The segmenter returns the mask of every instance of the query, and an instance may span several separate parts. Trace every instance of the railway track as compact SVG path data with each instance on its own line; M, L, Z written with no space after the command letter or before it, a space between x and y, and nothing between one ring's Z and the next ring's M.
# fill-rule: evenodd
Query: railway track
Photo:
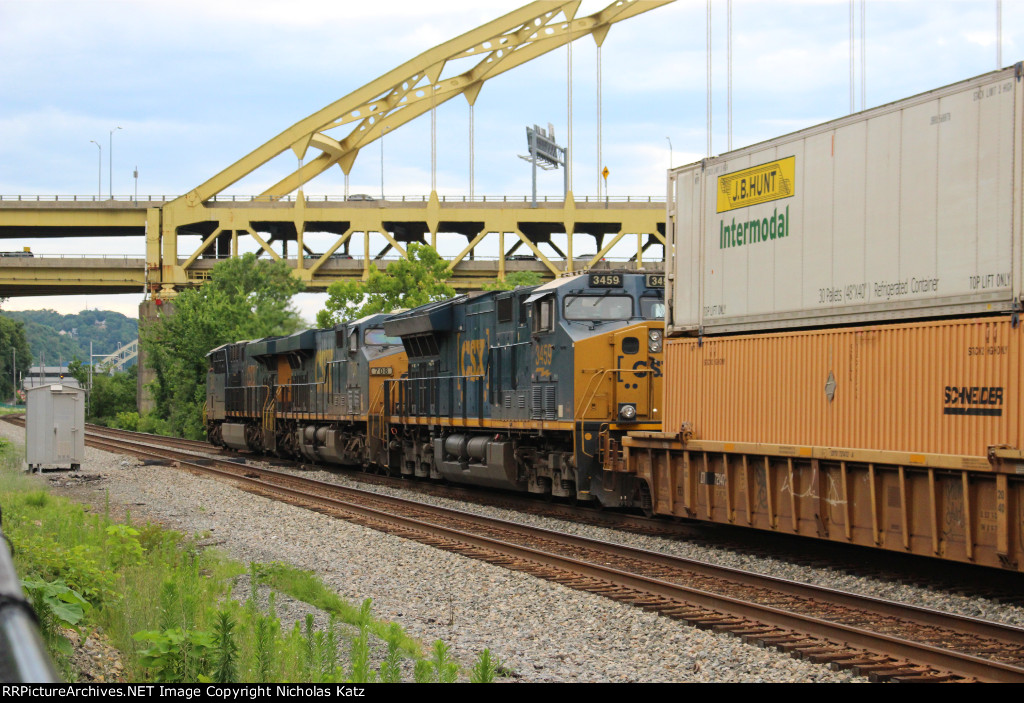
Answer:
M800 658L847 669L876 680L909 681L981 681L1024 682L1024 629L880 600L483 517L471 513L432 506L208 456L209 447L175 440L176 448L159 448L165 438L148 437L144 443L107 428L89 428L86 439L91 446L119 453L129 453L151 461L167 461L192 472L210 474L236 483L244 490L296 504L376 529L640 607L702 628L731 633L753 644L773 647Z
M412 481L407 478L354 470L341 465L331 465L330 470L335 473L350 475L361 483L402 488L427 495L479 503L536 515L579 522L594 526L628 531L650 536L695 538L705 531L705 525L674 523L664 520L576 505L544 501L519 494L483 489L473 486L462 486L424 481ZM323 470L327 467L288 460L274 459L258 455L250 455L216 447L204 441L158 436L92 425L87 427L94 437L125 438L134 437L143 442L156 440L162 446L172 446L199 454L232 457L239 461L252 460L293 470L299 468Z
M181 448L207 455L233 457L238 461L251 459L289 470L324 470L336 475L345 475L362 484L386 486L429 496L459 500L480 505L636 534L685 541L692 544L763 558L781 559L787 562L862 577L894 581L924 589L935 589L1024 607L1020 574L966 567L950 570L947 563L912 555L896 555L888 552L757 531L732 526L688 521L680 522L539 499L508 492L424 481L367 472L338 465L328 467L287 460L272 460L213 447L204 441L165 438ZM127 432L98 426L89 426L96 432ZM150 435L134 433L142 442Z

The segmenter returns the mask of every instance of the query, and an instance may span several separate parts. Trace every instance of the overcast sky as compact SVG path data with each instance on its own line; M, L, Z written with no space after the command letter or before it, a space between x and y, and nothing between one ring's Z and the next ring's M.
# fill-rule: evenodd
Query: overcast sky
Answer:
M137 166L139 195L177 195L190 190L294 123L428 49L516 8L520 3L463 1L354 3L311 0L163 0L101 1L0 0L0 195L84 195L133 193ZM603 165L596 158L596 50L589 36L573 46L573 190L577 197L597 195L599 166L608 166L610 195L664 195L666 167L700 160L707 152L706 1L678 1L613 26L602 49ZM847 114L850 110L850 4L847 0L790 2L733 1L733 144L736 148ZM866 103L861 103L860 54L855 60L856 109L876 106L996 69L997 65L996 1L868 0L866 7ZM564 47L485 83L475 108L475 194L523 195L530 191L530 167L516 156L525 152L525 125L553 123L559 142L567 142L567 59ZM430 192L430 114L384 137L384 184L387 195L422 195ZM468 107L461 97L438 108L438 192L461 196L469 191ZM725 0L713 0L713 153L727 149L727 41ZM9 299L5 309L54 308L66 313L97 306L136 316L141 295ZM143 253L142 242L36 240L0 243L6 251L30 245L35 253ZM1002 65L1024 60L1024 3L1009 1L1002 6ZM380 195L382 154L376 142L361 153L351 173L350 192ZM291 164L272 164L229 192L251 194L271 183ZM344 179L335 168L306 186L306 195L343 193ZM543 174L540 194L561 194L561 174ZM301 311L311 320L322 296L305 296ZM584 1L579 14L589 14L609 3ZM857 0L855 39L860 38L860 4Z

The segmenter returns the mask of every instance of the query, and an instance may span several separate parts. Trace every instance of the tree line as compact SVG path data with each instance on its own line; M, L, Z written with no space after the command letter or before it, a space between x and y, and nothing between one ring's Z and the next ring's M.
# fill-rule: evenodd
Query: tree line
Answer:
M138 430L205 440L204 410L206 390L207 353L223 344L294 333L306 326L293 306L292 297L304 289L303 283L291 276L287 264L247 254L218 263L212 270L209 281L199 288L185 290L160 306L157 319L138 327L141 349L156 377L149 387L156 409L141 417L136 410L137 369L111 375L92 373L88 421ZM390 263L385 272L371 267L367 281L337 281L330 286L324 308L317 315L316 324L323 328L376 313L414 307L455 296L446 262L430 247L411 242L407 257ZM24 323L0 316L0 400L12 395L11 357L3 359L2 350L15 348L20 371L27 372L31 356ZM519 285L537 285L540 281L538 274L517 272L482 286L486 289L511 289ZM89 383L89 365L75 355L68 370L85 388ZM52 311L42 311L49 322L66 325L68 320Z

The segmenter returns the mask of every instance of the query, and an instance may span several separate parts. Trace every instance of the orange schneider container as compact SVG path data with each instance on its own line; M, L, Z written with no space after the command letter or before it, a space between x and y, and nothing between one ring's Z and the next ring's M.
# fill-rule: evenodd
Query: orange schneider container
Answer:
M665 348L665 432L677 432L683 423L690 423L698 440L836 447L951 455L986 456L989 446L1023 447L1021 384L1024 377L1022 325L1012 326L1010 317L988 317L822 330L720 337L668 339Z

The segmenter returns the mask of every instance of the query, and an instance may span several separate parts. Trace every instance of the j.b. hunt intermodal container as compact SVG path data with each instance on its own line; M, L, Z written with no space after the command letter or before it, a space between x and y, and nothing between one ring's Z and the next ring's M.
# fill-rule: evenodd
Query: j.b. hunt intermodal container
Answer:
M668 335L698 335L986 313L1019 309L1022 291L1022 198L1024 175L1024 87L1021 64L669 171L667 215L670 260L667 266Z

